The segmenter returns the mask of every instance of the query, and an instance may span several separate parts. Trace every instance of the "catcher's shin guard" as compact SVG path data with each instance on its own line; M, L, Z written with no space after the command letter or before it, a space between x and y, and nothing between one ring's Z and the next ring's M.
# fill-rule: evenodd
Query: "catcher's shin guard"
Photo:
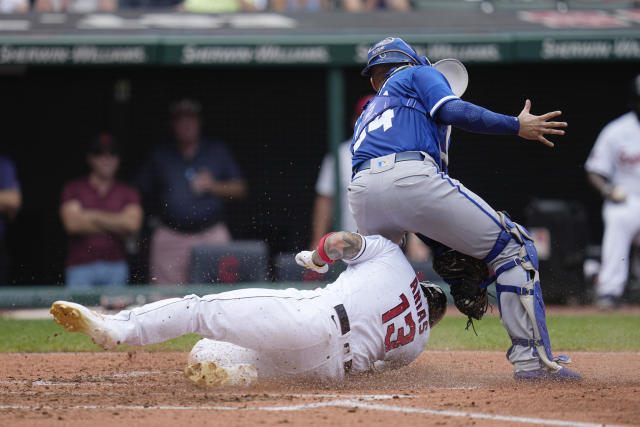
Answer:
M567 363L571 361L566 356L553 357L546 322L545 306L542 297L538 268L538 255L531 236L525 228L509 219L504 213L498 212L503 228L502 232L495 246L485 261L489 262L496 258L512 239L521 245L518 255L495 271L498 306L501 314L500 296L502 292L510 292L518 294L520 301L532 323L533 339L511 337L512 345L507 354L508 357L514 346L518 345L526 347L533 347L534 351L547 368L553 371L558 371L562 367L555 362ZM526 271L527 282L520 286L505 285L500 283L500 276L506 271L519 266Z

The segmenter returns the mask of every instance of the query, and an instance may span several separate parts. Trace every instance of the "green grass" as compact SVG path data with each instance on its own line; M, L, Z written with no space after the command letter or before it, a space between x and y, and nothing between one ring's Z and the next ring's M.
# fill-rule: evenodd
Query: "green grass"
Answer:
M547 322L553 350L612 351L640 351L640 316L608 314L599 314L591 316L549 316ZM474 322L478 337L474 334L471 328L465 332L466 318L458 317L447 317L433 329L427 348L437 350L506 350L511 344L507 333L497 316L489 316L478 322Z
M640 351L640 316L611 314L599 314L591 316L549 316L548 322L553 348L557 350L611 351ZM50 320L21 320L0 318L0 352L41 352L100 351L99 347L92 343L90 339L82 334L68 332ZM496 315L490 316L476 323L477 337L471 329L465 331L466 318L458 317L447 317L433 330L427 348L434 350L506 350L510 344L507 334ZM188 351L199 338L195 333L161 343L144 347L144 351ZM120 346L116 351L129 351L132 347Z
M67 332L63 327L50 320L21 320L0 318L0 353L15 352L64 352L87 351L104 351L96 345L84 334ZM201 338L193 333L163 343L150 345L143 348L147 351L189 351L194 344ZM122 345L117 348L117 351L130 351L133 347Z

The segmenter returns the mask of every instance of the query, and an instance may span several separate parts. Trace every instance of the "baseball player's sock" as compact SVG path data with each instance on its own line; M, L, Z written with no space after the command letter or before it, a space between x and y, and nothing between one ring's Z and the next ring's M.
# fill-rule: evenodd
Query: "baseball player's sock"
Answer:
M234 386L242 385L243 386L248 386L257 380L257 372L253 365L247 364L239 364L227 367L218 365L210 360L203 362L199 362L188 365L184 370L184 374L187 379L199 385L209 387Z
M115 348L121 342L116 332L109 327L101 315L79 304L65 301L57 301L52 304L50 312L53 315L55 322L61 325L70 332L80 332L89 336L93 341L96 344L107 350Z
M574 381L578 381L582 379L581 375L564 367L556 371L551 371L547 369L543 368L531 371L519 371L514 374L514 379L525 381L556 381L561 382Z

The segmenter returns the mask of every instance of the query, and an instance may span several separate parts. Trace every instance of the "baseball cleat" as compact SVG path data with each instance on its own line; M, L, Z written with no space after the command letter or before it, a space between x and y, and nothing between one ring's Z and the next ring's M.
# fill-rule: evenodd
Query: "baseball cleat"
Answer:
M210 361L192 363L185 368L184 374L187 379L201 386L210 387L217 387L239 385L248 386L257 380L257 372L254 366L247 364L239 364L229 367L220 366Z
M563 367L556 371L550 371L546 369L539 369L531 371L519 371L514 374L514 378L517 380L532 382L541 381L554 381L561 382L578 381L582 379L582 376L578 373Z
M108 327L103 317L99 314L79 304L65 301L57 301L52 304L50 311L54 318L54 321L62 326L67 330L71 332L80 332L86 334L92 339L94 343L106 350L112 349L121 343L116 337L116 334Z

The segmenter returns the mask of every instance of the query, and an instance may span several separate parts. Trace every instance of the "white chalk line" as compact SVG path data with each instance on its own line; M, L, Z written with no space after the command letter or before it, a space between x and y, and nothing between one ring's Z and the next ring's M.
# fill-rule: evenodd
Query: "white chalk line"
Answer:
M239 408L220 406L169 406L165 405L153 406L102 406L90 405L65 407L65 409L148 409L171 410L253 410L276 411L293 411L332 406L343 406L386 411L464 417L526 423L582 427L595 427L604 425L600 423L584 423L580 422L496 415L466 412L434 410L375 404L364 404L360 402L367 401L384 400L396 398L413 398L409 395L354 395L332 394L276 394L268 393L268 397L323 398L334 398L347 399L287 406L244 408ZM34 381L24 380L5 381L0 381L0 384L25 384L29 383L34 386L106 386L131 385L127 383L97 382L57 382L45 380L38 380ZM181 371L134 371L126 373L118 373L102 377L107 378L122 378L163 374L179 374ZM35 409L39 408L58 409L53 407L43 406L3 405L0 409ZM478 387L454 387L430 388L430 390L451 390L455 389L472 390ZM73 392L70 394L81 396L94 394L89 392ZM0 392L0 394L25 394L25 392ZM153 392L154 395L168 395L172 393ZM32 394L42 394L42 392L32 392ZM54 391L47 394L59 394Z
M246 411L290 412L334 406L383 411L421 414L478 419L484 419L496 421L515 422L527 424L536 424L575 427L623 427L607 424L525 417L500 415L469 412L438 410L378 404L365 404L360 401L348 399L285 406L250 407L206 406L177 406L161 405L143 406L135 405L131 406L121 405L84 405L57 407L46 405L35 406L23 405L1 405L0 409L51 410L87 409L108 410L213 410Z

